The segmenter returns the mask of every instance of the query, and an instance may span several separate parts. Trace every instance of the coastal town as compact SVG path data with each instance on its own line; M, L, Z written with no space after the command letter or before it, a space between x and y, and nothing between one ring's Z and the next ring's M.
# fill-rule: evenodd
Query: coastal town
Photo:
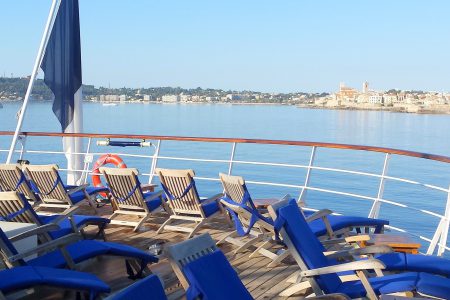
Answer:
M330 93L326 92L318 93L297 92L293 93L269 93L250 91L236 91L217 89L204 89L200 88L188 89L168 87L146 88L109 88L101 87L97 88L92 85L83 85L84 100L89 101L116 104L121 103L211 103L254 104L273 104L296 105L300 107L330 109L369 110L382 110L412 113L431 113L450 114L450 93L446 92L426 91L409 91L393 89L385 91L371 90L368 82L363 82L361 90L348 86L344 83L340 83L337 91ZM24 96L29 77L15 78L0 77L0 101L20 101ZM52 98L51 92L45 85L42 80L37 80L34 87L32 99L36 101L43 100L48 100Z

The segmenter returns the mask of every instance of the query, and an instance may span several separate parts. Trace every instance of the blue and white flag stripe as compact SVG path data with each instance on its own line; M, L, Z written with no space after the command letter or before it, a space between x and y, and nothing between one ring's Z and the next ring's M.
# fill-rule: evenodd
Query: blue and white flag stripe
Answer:
M61 0L61 2L50 35L41 67L44 72L44 81L54 94L53 111L60 123L63 132L70 133L78 133L83 131L82 104L82 82L81 51L78 0ZM68 163L68 184L76 184L82 174L72 170L81 170L83 166L82 156L73 153L81 153L83 148L81 138L63 138L63 144Z

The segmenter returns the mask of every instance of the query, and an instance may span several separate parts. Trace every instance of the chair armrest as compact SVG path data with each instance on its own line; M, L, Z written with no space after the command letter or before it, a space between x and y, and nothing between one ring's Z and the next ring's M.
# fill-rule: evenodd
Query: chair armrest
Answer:
M345 250L337 251L324 252L324 254L327 258L336 259L344 259L348 258L352 259L356 256L369 255L389 253L391 253L395 251L390 247L386 245L374 245L372 246L368 246L368 247Z
M163 192L161 191L157 191L159 192L152 192L152 195L149 195L147 198L146 196L144 201L150 201L155 199L159 197L161 197L161 196Z
M56 224L46 224L29 230L9 238L10 241L13 242L21 240L28 237L37 235L51 231L58 230L61 228Z
M328 209L322 209L314 213L306 218L306 221L309 222L325 217L333 213L332 212L332 211Z
M390 246L386 245L371 245L373 246L369 246L362 248L353 249L348 251L351 255L357 256L366 255L382 254L389 253L393 253L394 251Z
M47 224L57 224L66 219L72 216L75 212L79 210L79 207L77 206L75 206L67 209L57 217Z
M355 235L353 236L345 237L345 242L349 243L353 243L360 242L368 241L370 240L370 236L368 235Z
M201 201L202 203L206 203L219 200L219 199L223 197L223 194L221 193L219 194L217 194Z
M77 186L73 188L71 188L66 192L70 195L74 193L79 191L84 190L90 185L88 184L82 184L84 185Z
M31 256L29 255L37 254L42 255L42 253L50 252L57 248L62 248L67 245L75 242L80 240L80 236L77 234L70 234L63 237L41 244L34 248L29 249L16 255L14 255L8 258L8 261L13 262Z
M315 269L300 272L300 276L305 277L311 277L328 274L340 272L351 271L368 270L379 269L385 269L385 265L380 261L376 259L366 259L368 260L363 260L350 262L331 266Z

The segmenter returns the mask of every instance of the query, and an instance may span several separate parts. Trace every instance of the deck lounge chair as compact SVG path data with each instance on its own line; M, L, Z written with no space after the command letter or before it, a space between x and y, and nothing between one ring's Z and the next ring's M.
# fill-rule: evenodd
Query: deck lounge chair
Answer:
M22 266L12 268L0 271L0 299L8 299L11 294L11 298L15 298L14 295L25 289L37 287L47 286L59 288L66 290L71 290L89 294L89 299L94 299L100 294L110 292L110 287L94 275L70 270L56 269L44 267Z
M109 220L105 218L97 216L83 215L75 215L76 207L71 208L67 210L62 214L52 215L41 215L37 214L32 206L28 202L23 195L16 192L0 192L0 221L4 221L28 223L36 224L38 227L47 224L57 224L60 228L59 230L47 233L54 239L71 233L78 232L84 234L83 229L88 225L98 226L99 229L95 237L104 237L104 228L109 222ZM45 243L47 240L43 240Z
M39 196L42 202L38 205L38 209L45 208L61 208L66 209L81 204L83 200L88 201L94 211L96 206L94 197L101 192L107 192L108 188L89 187L87 184L79 186L65 186L58 172L58 165L27 165L24 167L26 173L31 181L33 189Z
M134 227L134 231L137 231L152 215L152 213L157 211L164 207L165 209L165 202L162 197L162 192L143 192L141 188L141 184L138 178L138 170L133 168L107 168L103 167L99 169L105 177L109 189L111 193L113 204L117 208L109 218L111 220L111 224L116 224ZM139 222L116 220L114 218L120 215L133 215L141 218Z
M39 204L40 200L38 196L34 193L32 187L26 177L21 168L19 164L0 164L0 191L16 191L23 194L27 199L31 205L35 205Z
M195 299L212 299L217 300L224 299L254 299L243 284L238 275L231 265L222 251L217 248L214 241L209 234L206 233L174 245L168 246L167 251L168 257L174 271L185 290L187 290L186 297L188 300ZM313 297L309 299L336 300L345 300L350 298L342 294L334 294L323 297Z
M322 246L308 225L295 200L284 200L269 207L269 211L276 224L276 226L294 258L302 270L300 275L307 280L316 295L321 295L331 293L343 293L352 298L366 297L376 300L378 295L412 291L412 292L445 299L450 295L450 279L421 272L411 272L368 278L367 271L385 269L385 265L381 261L374 259L369 259L334 265L329 261L322 251ZM354 281L342 282L336 272L354 271L361 281Z
M220 201L229 213L234 223L235 230L222 236L217 245L228 242L239 247L233 252L237 253L245 251L251 247L258 247L250 255L251 258L260 254L266 256L272 260L267 267L273 267L280 263L283 259L289 255L289 251L285 249L280 249L281 242L275 238L276 234L274 230L273 221L269 218L262 215L256 208L251 200L242 177L220 174L220 178L224 187L225 195Z
M155 169L160 179L161 185L167 198L172 214L167 221L162 224L157 233L161 233L165 229L190 233L188 238L192 237L200 227L208 220L216 216L220 215L226 216L225 211L219 203L219 200L222 194L218 194L207 199L201 199L196 189L193 170L182 170L160 169ZM168 225L175 220L180 220L193 222L197 224L193 228L182 226Z
M193 299L237 299L253 299L226 258L224 254L216 247L215 243L209 234L203 234L192 239L167 247L167 253L172 266L183 287L187 290L186 296L188 300Z
M48 235L46 238L51 241L40 244L34 248L19 253L13 244L13 242L19 241L27 237L38 235L45 235L52 231L59 230L58 226L54 224L48 224L43 226L35 228L10 238L8 238L0 228L0 252L7 267L26 266L61 268L66 268L75 269L79 264L100 256L104 255L121 257L125 259L126 271L131 279L139 278L150 273L147 264L157 262L158 258L139 249L126 245L117 243L94 240L80 240L80 235L75 233L66 235L57 239L51 239ZM40 254L34 258L29 257L35 254Z
M161 281L158 276L154 275L150 275L145 278L137 282L117 293L106 298L105 300L160 300L166 300L167 298Z
M336 236L348 233L351 229L356 228L360 232L363 227L367 232L369 228L373 228L375 233L381 233L386 225L390 223L385 220L352 216L344 216L332 215L331 211L327 209L324 209L317 212L313 212L302 210L306 217L309 224L317 236L328 236L328 238L332 238ZM233 176L220 173L219 176L223 186L227 198L239 203L245 203L251 210L256 209L254 205L243 178L239 176Z

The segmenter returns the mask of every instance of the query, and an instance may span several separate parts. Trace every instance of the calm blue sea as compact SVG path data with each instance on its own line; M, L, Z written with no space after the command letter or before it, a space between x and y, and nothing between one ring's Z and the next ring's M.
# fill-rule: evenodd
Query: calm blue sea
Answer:
M315 141L379 146L397 148L450 156L450 115L423 115L373 111L358 111L303 109L291 106L206 104L121 104L117 106L104 106L98 103L84 103L85 132L218 137L235 137L269 139ZM450 183L450 168L446 164L417 159L393 156L390 161L388 175L406 178L447 188ZM343 168L359 171L382 173L384 154L358 151L319 149L316 155L315 165L322 167ZM418 186L387 180L385 187L384 198L412 206L443 214L447 195ZM325 171L313 170L310 186L376 197L380 179ZM235 159L292 164L307 164L311 149L287 146L238 145ZM305 170L300 168L271 167L236 164L232 173L244 176L247 180L262 181L300 185L304 182ZM381 216L389 219L392 225L404 228L416 233L431 237L438 219L410 210L401 209L388 204L382 204ZM231 144L182 143L162 142L161 156L180 156L193 158L230 159ZM341 213L367 215L371 206L371 201L309 190L306 200L308 205L316 208L329 207ZM59 131L59 125L51 110L51 102L33 102L28 109L23 131ZM159 160L158 167L194 168L199 177L217 177L218 172L225 172L229 169L227 163L209 163ZM250 191L254 197L280 197L287 193L298 196L299 189L250 185ZM0 113L0 130L14 130L19 103L4 103ZM34 150L44 147L56 150L62 149L60 139L30 138L27 142L27 149ZM26 158L33 163L48 163L55 162L65 168L64 157L60 155L50 155L27 154ZM153 154L153 148L125 149L92 147L95 152L123 152L138 154ZM127 157L126 162L129 166L139 168L142 173L148 173L150 162ZM219 183L200 181L200 188L207 194L221 191ZM8 149L11 138L0 137L0 148ZM0 155L0 161L5 161L6 155L3 151Z

